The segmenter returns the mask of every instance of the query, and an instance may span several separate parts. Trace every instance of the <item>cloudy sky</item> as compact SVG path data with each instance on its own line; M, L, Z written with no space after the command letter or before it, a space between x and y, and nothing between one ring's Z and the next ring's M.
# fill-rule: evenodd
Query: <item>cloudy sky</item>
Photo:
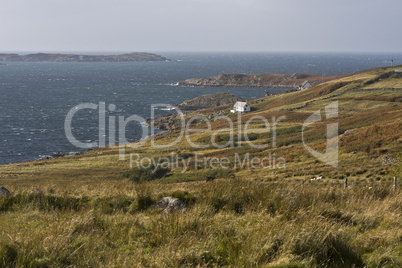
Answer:
M227 0L0 0L0 51L35 51L39 52L64 51L223 51L297 51L364 52L402 52L401 16L402 0Z

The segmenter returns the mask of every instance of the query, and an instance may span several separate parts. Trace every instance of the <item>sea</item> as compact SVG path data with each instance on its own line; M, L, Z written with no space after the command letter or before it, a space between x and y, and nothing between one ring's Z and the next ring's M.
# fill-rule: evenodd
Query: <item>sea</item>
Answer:
M150 118L153 104L167 104L174 105L201 95L220 92L227 92L248 100L263 97L266 89L260 88L202 88L177 86L176 82L189 78L200 78L214 76L224 73L260 74L267 73L291 74L296 73L312 73L326 75L332 75L357 72L368 68L390 66L392 59L394 65L402 65L402 54L381 53L291 53L191 52L154 52L172 60L164 62L137 62L95 63L9 62L0 66L0 165L36 160L56 154L69 154L89 149L75 146L67 136L65 127L66 117L71 124L71 134L74 140L90 147L102 146L102 141L109 141L110 118L118 125L117 118L127 119L134 115L138 118ZM124 136L127 141L139 140L143 133L140 124L134 121L126 124ZM104 132L99 133L99 108L105 106L104 118L106 123ZM168 114L172 111L154 110L156 116ZM121 135L115 131L110 134Z

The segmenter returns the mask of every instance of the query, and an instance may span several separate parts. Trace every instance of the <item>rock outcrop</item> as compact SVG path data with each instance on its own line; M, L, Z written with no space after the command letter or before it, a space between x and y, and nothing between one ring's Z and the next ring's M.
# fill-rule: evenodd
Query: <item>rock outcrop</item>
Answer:
M9 196L10 194L9 190L4 187L0 187L0 196Z
M29 62L126 62L149 61L168 61L168 59L159 55L154 54L150 53L140 53L136 52L134 53L130 53L119 55L87 55L65 54L40 53L24 55L12 54L0 54L0 61L7 62L14 62L18 61Z
M182 201L177 198L173 197L165 197L161 199L155 202L155 203L151 205L151 209L163 209L162 213L166 214L171 213L177 211L181 211L185 210L185 205Z
M215 107L228 105L232 105L238 101L242 101L242 98L233 95L228 93L218 93L214 94L209 94L200 96L193 99L184 101L184 102L177 106L182 110L187 111L193 110L197 110Z
M171 114L155 118L153 122L153 127L157 128L155 129L170 131L176 128L181 126L181 120L180 115L179 117L177 113L173 113ZM151 126L151 119L147 118L149 119L146 119L146 123L150 126Z

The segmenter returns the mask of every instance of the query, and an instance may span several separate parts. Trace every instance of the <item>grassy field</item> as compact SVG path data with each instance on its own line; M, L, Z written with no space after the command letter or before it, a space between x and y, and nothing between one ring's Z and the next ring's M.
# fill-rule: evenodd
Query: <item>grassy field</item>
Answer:
M0 186L6 187L12 194L7 197L0 197L0 267L282 267L402 267L402 193L399 188L393 189L393 176L401 177L402 121L402 79L392 73L395 68L373 69L321 84L307 90L262 98L251 102L253 112L245 114L240 119L235 115L229 116L235 127L241 126L243 133L230 142L230 121L219 117L211 123L211 130L191 134L173 146L164 149L152 147L149 142L139 148L132 144L126 148L126 160L119 160L117 147L99 148L82 155L0 166ZM335 101L339 104L338 116L330 120L322 120L304 131L303 137L309 147L321 152L325 152L327 123L339 123L339 164L334 168L310 154L302 144L302 125L311 114ZM142 159L159 159L180 156L188 165L185 173L183 165L173 166L167 176L157 180L134 183L123 176L130 168L130 153ZM226 159L232 163L246 157L261 159L264 167L232 165L227 169L204 169L202 163L195 160L196 155L205 160ZM151 203L165 196L177 197L186 204L186 211L166 215L150 207ZM177 129L157 136L155 143L161 145L174 141L181 131ZM285 116L277 125L276 140L272 138L273 117L277 118ZM248 133L252 145L266 145L266 148L254 148L246 144L244 133ZM261 120L246 121L256 115L269 119L269 127ZM284 161L282 166L268 164L273 158ZM215 176L215 181L206 184L205 176ZM204 124L195 124L191 128L208 129ZM187 115L187 120L192 116L209 114L201 112ZM217 142L220 148L212 146L211 139ZM204 146L196 149L190 142ZM383 161L391 158L397 165ZM343 185L347 177L348 187ZM320 176L322 180L311 180Z

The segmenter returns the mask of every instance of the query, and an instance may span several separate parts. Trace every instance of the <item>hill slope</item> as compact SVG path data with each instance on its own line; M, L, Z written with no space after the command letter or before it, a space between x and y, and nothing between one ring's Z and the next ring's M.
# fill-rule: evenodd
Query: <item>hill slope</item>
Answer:
M181 128L155 135L154 145L148 140L140 148L136 142L125 147L126 159L119 161L117 147L95 149L84 154L55 159L0 166L1 185L9 189L12 195L8 197L0 197L0 263L10 266L82 266L197 267L398 267L402 266L401 250L402 226L402 193L399 187L392 189L392 177L401 175L402 125L402 78L391 68L377 68L330 81L302 91L266 97L250 102L252 112L241 115L230 114L209 119L210 110L195 111L185 115L186 122L193 131L185 132L180 141ZM171 162L170 171L161 179L135 184L128 179L138 170L129 171L130 164L149 165L151 160L162 165ZM149 207L153 202L165 196L176 196L188 206L185 212L165 215ZM339 153L336 167L327 163L325 158L314 156L307 148L325 154L327 145L335 144L339 140ZM327 131L336 124L340 135L327 137ZM206 176L214 176L216 181L205 183ZM167 148L158 146L178 141ZM224 168L218 168L224 158ZM247 132L250 143L244 137Z

